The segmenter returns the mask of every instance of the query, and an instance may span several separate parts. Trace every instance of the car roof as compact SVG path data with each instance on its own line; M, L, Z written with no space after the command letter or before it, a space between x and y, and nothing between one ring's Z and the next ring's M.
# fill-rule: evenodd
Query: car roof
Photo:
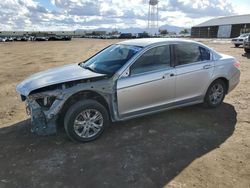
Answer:
M185 42L186 43L194 43L201 44L197 42L196 41L184 39L174 38L145 38L143 39L135 39L127 40L117 43L119 44L128 45L137 46L146 47L152 45L164 43L170 44L175 43Z

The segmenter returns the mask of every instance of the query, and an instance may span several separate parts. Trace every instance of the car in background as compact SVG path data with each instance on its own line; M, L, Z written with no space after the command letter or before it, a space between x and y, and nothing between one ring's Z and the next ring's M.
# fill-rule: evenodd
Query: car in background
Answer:
M25 37L25 36L21 38L21 41L29 41L29 37Z
M0 42L5 42L6 41L6 37L0 37Z
M13 40L16 41L21 41L22 37L14 37Z
M146 32L142 32L144 33L138 33L136 37L139 38L150 38L150 35Z
M32 131L40 135L56 134L57 123L64 125L67 135L74 141L84 142L93 140L99 137L107 126L112 122L126 120L141 116L175 108L202 103L207 107L212 108L218 107L223 101L225 96L237 86L240 76L239 63L234 57L218 53L204 44L189 40L177 39L150 38L146 39L138 39L123 41L109 46L83 62L68 65L37 73L31 76L19 84L16 89L27 106L27 111L31 117L32 127Z
M132 33L121 33L119 37L119 39L130 39L135 38L135 35L134 37Z
M240 47L238 46L243 45L244 41L250 34L250 33L243 33L245 34L241 34L239 37L235 38L232 39L232 43L236 46L234 47Z
M13 42L14 41L13 37L7 37L6 40L6 42Z
M25 41L29 41L29 37L25 36L17 36L19 37L14 37L13 40L18 42Z
M245 52L248 53L250 53L250 34L244 41L243 47Z
M47 37L36 37L35 36L34 41L48 41L50 39Z
M51 38L50 36L48 40L51 41L70 41L72 38L69 36L51 36Z

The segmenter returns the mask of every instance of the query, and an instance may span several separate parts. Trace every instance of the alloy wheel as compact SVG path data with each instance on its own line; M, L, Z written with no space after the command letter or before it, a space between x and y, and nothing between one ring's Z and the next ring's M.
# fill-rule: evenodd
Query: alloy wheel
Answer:
M222 85L218 83L217 83L215 84L211 87L211 89L209 95L209 99L212 104L215 105L219 104L223 99L224 93L224 89Z
M77 135L83 138L90 138L95 136L100 132L104 122L102 114L97 110L95 109L86 109L77 115L74 122L74 130Z

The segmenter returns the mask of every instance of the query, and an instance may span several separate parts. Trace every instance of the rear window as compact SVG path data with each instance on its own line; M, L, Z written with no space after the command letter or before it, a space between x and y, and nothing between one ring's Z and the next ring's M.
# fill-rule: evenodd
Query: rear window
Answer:
M205 48L204 48L200 46L199 45L199 49L201 57L200 56L202 62L203 61L210 60L210 55L211 57L210 51Z
M210 52L209 50L203 47L198 45L199 44L192 44L186 43L188 44L176 44L175 46L175 50L176 60L179 66L180 65L181 65L193 63L197 62L210 60L211 57Z

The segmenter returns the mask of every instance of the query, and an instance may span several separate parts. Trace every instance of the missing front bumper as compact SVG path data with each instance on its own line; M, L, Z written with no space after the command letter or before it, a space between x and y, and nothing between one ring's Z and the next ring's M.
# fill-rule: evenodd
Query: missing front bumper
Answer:
M31 119L31 132L32 132L38 135L52 135L57 133L57 129L55 119L57 118L52 118L48 120L45 115L43 111L39 105L34 101L34 102L27 103L26 110L27 114L30 115Z

